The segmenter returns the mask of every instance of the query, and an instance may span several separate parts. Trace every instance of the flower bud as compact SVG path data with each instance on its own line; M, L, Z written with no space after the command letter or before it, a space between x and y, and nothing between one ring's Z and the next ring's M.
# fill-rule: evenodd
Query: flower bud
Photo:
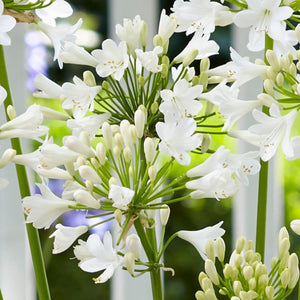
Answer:
M271 260L270 266L271 264L271 269L273 269L277 263L278 261L279 260L275 257L272 257Z
M76 202L91 208L98 209L100 208L100 203L88 192L84 190L76 190L73 195L74 199Z
M205 296L207 300L217 300L214 290L215 289L209 289L205 292Z
M290 247L290 242L288 238L283 238L279 243L279 256L278 254L279 259L282 259L283 257L288 251Z
M213 289L213 285L210 279L206 277L205 279L204 277L201 283L201 286L204 292L206 292L211 289L212 291Z
M219 285L219 280L217 271L215 266L212 260L208 259L205 262L205 271L208 276L215 285Z
M130 252L132 252L134 256L134 258L139 259L141 255L141 245L140 238L135 234L130 234L126 239L126 245Z
M259 99L263 105L270 107L273 103L277 105L278 105L278 103L271 95L264 93L262 93L257 96L258 101Z
M241 266L243 263L243 259L242 255L238 254L237 254L235 258L234 263L237 268Z
M282 56L281 55L280 62L281 68L286 71L288 71L290 66L290 60L288 56L286 55Z
M91 158L91 163L94 168L95 169L99 169L100 165L97 159L95 158Z
M240 237L236 242L236 253L240 254L244 248L245 244L245 237Z
M150 109L151 113L154 114L158 111L159 106L157 102L156 101L152 103Z
M139 85L143 87L145 83L145 81L144 77L140 75L138 79L138 81Z
M293 220L290 224L291 229L297 234L300 235L300 220L298 219L294 219L296 220Z
M84 83L90 87L92 87L96 86L96 83L95 78L92 72L90 71L85 71L83 74L83 79Z
M208 57L204 57L206 58L201 59L200 66L200 73L208 71L210 67L210 59Z
M284 77L282 73L278 73L276 77L276 82L279 87L282 87L284 83Z
M77 156L76 163L77 168L79 168L81 166L86 165L86 159L81 156L79 156L78 158Z
M69 148L69 149L73 151L81 154L85 156L86 157L94 157L95 155L92 149L80 139L74 136L66 136L63 141L65 146Z
M269 63L273 68L275 72L276 72L280 71L281 67L280 69L280 64L277 58L277 57L276 53L272 50L268 49L266 53L266 57Z
M272 286L267 286L265 289L265 293L267 297L268 300L272 300L275 293L274 287Z
M112 177L110 178L108 184L109 182L109 187L111 187L111 185L119 185L119 184L118 180L114 177Z
M88 191L91 193L93 192L94 185L93 182L92 182L88 180L86 180L85 185Z
M276 77L276 73L273 68L274 67L268 67L266 73L266 77L274 81Z
M281 271L280 277L281 285L284 290L288 285L290 280L290 271L286 268L282 273Z
M267 79L265 80L264 81L264 88L267 93L272 96L274 96L274 94L273 81L271 79Z
M161 78L165 78L167 77L169 72L169 68L168 65L164 64L161 64L162 69L160 73L161 73Z
M250 250L254 250L254 244L252 240L248 240L245 245L245 251Z
M136 144L137 136L136 129L135 125L131 124L130 123L129 131L132 143L135 144Z
M237 294L237 297L242 290L243 290L242 285L240 281L234 281L233 284L233 289L236 296Z
M200 272L199 276L198 277L198 281L201 287L202 287L202 281L204 278L208 278L206 274L204 272Z
M157 172L157 168L154 166L150 166L148 170L148 175L151 182L154 182L155 178L156 180Z
M79 167L79 173L81 177L85 180L88 180L94 183L101 183L101 179L100 178L94 169L93 170L90 166L84 165Z
M208 76L206 72L204 72L200 74L199 79L199 85L200 83L203 87L203 90L206 90L207 88L208 83L210 83L212 77L211 76L209 80L208 77Z
M183 69L184 68L188 66L194 61L197 56L199 52L197 49L193 49L189 51L189 52L183 60L182 65Z
M159 46L163 47L161 46L163 46L163 41L161 36L157 34L158 35L155 35L153 39L153 43L154 47Z
M132 156L131 147L130 149L127 145L123 151L123 155L126 162L128 163L132 160Z
M4 167L12 161L16 154L16 150L12 149L8 148L10 149L6 149L3 154L0 160L0 168L3 168Z
M10 120L12 120L16 118L16 113L15 109L12 105L8 105L7 110L7 114Z
M113 153L117 159L118 158L119 158L121 154L121 150L120 147L116 146L114 146L113 149Z
M255 276L259 276L262 275L267 274L267 269L265 265L261 263L258 263L255 268Z
M228 264L226 264L223 270L223 272L225 279L227 279L231 277L232 270L232 266Z
M218 258L220 262L223 262L224 261L225 251L225 244L223 239L221 238L217 238L214 243L214 247L216 255Z
M121 228L122 226L122 211L120 209L116 209L114 212L114 216L116 221Z
M143 136L144 132L144 128L146 123L146 119L145 114L141 109L139 109L135 112L134 116L134 120L136 128L137 136L139 138L141 138Z
M140 39L142 47L146 47L147 43L148 35L148 31L147 24L143 21L142 20L142 24L140 32Z
M246 281L249 281L252 277L254 272L252 267L250 266L245 266L242 271L242 273Z
M160 213L160 217L162 226L166 226L167 223L170 215L170 209L168 205L164 204L161 206Z
M196 292L195 295L196 300L207 300L206 296L205 296L204 292L199 290L199 291Z
M104 80L102 83L102 88L106 90L109 90L109 83L108 82Z
M151 163L154 158L156 153L155 148L155 140L151 138L147 137L144 142L144 150L146 161L147 163Z
M259 276L258 281L258 285L259 289L264 290L265 290L265 288L268 284L268 278L267 274L262 274L264 275Z
M123 137L120 133L116 133L114 137L116 145L117 146L121 149L123 149L124 145L124 141Z
M253 255L253 250L247 250L246 252L245 250L244 257L246 262L249 263L252 261Z
M285 253L282 257L281 257L279 266L278 271L280 274L288 265L289 256L290 256L288 251L286 252Z
M254 290L256 287L256 279L254 278L252 278L248 281L248 285L250 290Z
M131 146L132 142L132 141L129 130L130 124L128 120L122 120L120 123L120 133L123 138L124 141L126 146Z
M205 252L207 256L207 258L214 262L215 262L214 244L214 241L210 239L206 242L205 247Z
M200 84L200 80L198 76L194 76L192 79L192 86L195 86Z
M96 155L98 159L100 164L103 165L105 164L106 160L106 149L103 143L99 142L96 147Z
M135 261L133 253L129 252L125 254L124 258L124 262L127 269L129 273L133 276L134 274Z
M112 148L112 130L110 125L106 122L104 122L102 126L102 132L105 143L107 148L110 149Z
M252 300L252 297L251 296L248 292L242 291L239 293L239 298L242 300Z
M237 268L233 268L231 273L231 277L230 277L232 281L238 280L238 278L239 272Z

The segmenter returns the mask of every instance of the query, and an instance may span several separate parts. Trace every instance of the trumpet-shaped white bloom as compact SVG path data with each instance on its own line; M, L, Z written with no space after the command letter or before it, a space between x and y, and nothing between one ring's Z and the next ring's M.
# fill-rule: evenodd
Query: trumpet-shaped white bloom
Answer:
M187 241L193 245L197 250L203 259L204 260L208 259L207 258L205 248L205 246L208 240L215 240L220 237L224 235L225 231L225 230L221 228L223 221L222 221L217 224L213 226L209 226L203 229L195 231L188 231L182 230L177 233L179 237Z
M7 97L7 93L5 89L1 86L0 87L0 105L2 105L2 104L6 98Z
M56 83L51 80L44 75L40 73L34 78L34 83L33 81L34 86L40 90L34 93L34 96L42 98L59 99L63 95L63 91L61 87Z
M195 99L201 95L203 88L201 85L196 85L191 87L189 83L185 79L181 79L175 83L173 90L161 90L160 94L163 100L158 109L163 113L165 117L165 121L172 120L176 121L187 117L194 116L198 114L202 108L202 105L200 101Z
M139 47L141 31L142 29L143 21L139 15L138 15L132 20L131 20L127 18L123 19L123 27L119 24L116 25L116 33L119 38L121 41L125 41L127 45L129 53L133 54L135 50Z
M73 227L63 226L62 224L58 224L55 226L56 230L56 231L52 233L49 237L50 238L54 237L54 247L52 252L53 254L57 254L62 252L66 250L74 243L77 238L89 230L87 226L83 226Z
M0 45L2 45L6 46L11 44L11 40L7 33L8 32L13 29L16 23L16 20L11 16L7 15L3 15L4 8L4 4L2 0L0 0Z
M48 127L41 125L43 119L43 115L38 105L31 105L26 111L26 112L18 116L14 119L9 121L1 126L0 127L0 139L19 137L35 139L48 133Z
M85 65L95 67L98 65L98 61L89 53L82 47L79 46L74 43L67 41L64 44L64 50L60 53L60 57L61 61L65 63L74 64Z
M74 84L68 82L62 85L63 94L65 95L66 99L63 101L62 106L65 109L74 109L74 118L83 118L88 110L93 111L94 107L94 99L101 90L101 86L88 86L86 83L76 76L74 76L73 79Z
M162 45L163 45L168 42L170 38L173 34L174 33L177 26L177 22L174 16L170 16L166 15L165 9L163 9L160 16L159 26L158 31L158 35L161 37L162 41Z
M251 126L248 130L252 133L262 136L262 139L260 145L260 156L262 160L267 161L271 159L274 155L281 141L282 141L281 145L283 152L287 157L291 157L294 155L292 146L289 139L291 128L297 116L297 111L293 110L286 115L281 117L280 111L277 105L272 104L270 108L270 116L267 115L260 111L256 110L253 111L253 116L256 121L260 123Z
M53 61L58 60L59 67L62 68L63 64L63 62L60 56L60 54L64 49L64 45L66 41L73 42L75 42L76 38L75 33L79 28L82 24L82 19L79 19L76 24L72 26L66 25L62 25L56 26L54 27L41 22L38 23L39 28L49 37L51 41L54 48L54 56Z
M159 122L156 125L156 131L161 141L159 144L159 151L164 154L168 154L176 159L180 164L184 165L188 165L191 159L189 153L187 153L197 148L202 142L202 134L193 134L196 129L196 122L191 118L184 118L177 122L174 121L165 123Z
M122 210L127 210L128 208L129 203L131 202L134 196L134 191L128 188L112 184L109 191L108 198L112 200L113 201L113 205L111 206L118 208Z
M100 239L98 235L94 234L89 236L86 242L79 240L79 245L74 247L74 253L77 259L80 260L79 267L84 271L92 273L104 270L104 272L98 277L94 279L95 283L103 283L112 277L115 270L120 266L122 262L112 245L112 239L111 235L108 231L104 233L103 242Z
M38 17L45 23L51 26L56 26L56 22L55 19L58 18L65 18L71 16L73 12L71 5L67 2L63 0L56 0L46 7L40 9L36 9L35 11ZM50 4L50 0L43 2L44 5Z
M37 194L32 196L28 196L23 199L23 207L25 212L27 216L26 223L32 223L34 227L39 228L49 228L52 223L60 216L65 212L71 210L70 206L74 205L74 201L64 200L53 194L50 189L46 186L41 184L37 184L42 194Z
M233 87L238 87L251 80L259 76L262 77L264 76L267 70L268 66L264 65L260 65L250 62L248 57L242 57L230 46L230 55L232 60L224 65L208 70L207 73L210 76L221 76L225 78L229 81L234 80Z
M291 229L297 234L300 235L300 220L298 219L294 219L296 220L293 220L290 224Z
M174 82L178 80L180 75L182 76L183 75L182 72L183 65L181 64L176 68L177 67L172 67L171 70L172 78ZM185 78L189 81L191 81L195 75L195 68L193 67L186 67L185 70L185 74L184 78Z
M234 18L234 22L238 27L245 28L250 27L248 49L252 51L261 51L264 47L265 34L268 34L272 39L276 40L280 40L285 33L285 23L281 22L287 19L291 16L293 12L292 8L285 6L280 6L282 0L247 0L248 8L237 13Z
M159 60L158 56L163 52L163 48L159 46L156 46L152 51L148 51L144 52L140 49L137 49L135 50L137 57L142 65L144 67L149 71L155 73L157 73L161 71L163 66L159 65Z
M199 31L206 33L212 33L215 29L215 25L225 26L232 23L233 15L226 6L223 6L218 3L214 1L206 0L189 0L191 1L175 0L172 10L176 19L178 23L177 32L186 31L187 36L188 35L194 32Z
M122 77L126 68L128 67L129 63L129 57L127 53L127 47L126 42L122 41L118 46L112 39L106 39L102 44L102 49L99 49L92 51L92 55L95 57L98 62L96 69L97 73L102 77L106 77L110 75L113 75L115 79L119 81Z
M210 55L218 54L219 48L219 47L215 41L209 40L209 34L204 34L204 35L200 32L196 32L185 48L184 47L183 51L174 58L174 61L178 63L183 61L191 51L196 50L198 51L198 54L195 59L198 60L203 59L201 58L212 56Z

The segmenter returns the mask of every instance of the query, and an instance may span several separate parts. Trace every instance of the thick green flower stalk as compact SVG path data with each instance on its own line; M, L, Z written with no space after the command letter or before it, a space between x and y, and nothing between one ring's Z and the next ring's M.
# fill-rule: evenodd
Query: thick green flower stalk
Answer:
M254 251L253 241L246 241L244 237L237 240L235 249L232 254L228 263L224 263L225 246L224 241L220 238L215 241L209 240L206 245L206 250L207 258L205 262L205 272L201 272L199 276L199 282L202 290L197 291L195 295L197 300L212 299L218 299L216 294L226 295L231 299L284 299L292 292L298 281L299 277L298 257L295 253L289 254L290 245L289 236L285 226L279 231L278 242L278 257L273 257L271 261L271 268L269 272L267 267L261 260L261 255ZM217 271L217 261L220 263L222 272ZM214 285L218 292L216 293Z

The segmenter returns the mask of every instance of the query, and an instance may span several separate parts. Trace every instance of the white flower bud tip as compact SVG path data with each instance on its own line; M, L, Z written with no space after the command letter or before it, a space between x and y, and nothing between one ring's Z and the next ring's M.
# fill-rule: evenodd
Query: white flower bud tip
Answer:
M131 234L127 236L126 241L126 245L130 252L132 252L135 258L138 259L140 258L141 254L141 245L140 238L135 234Z
M163 226L166 226L167 223L170 215L170 209L168 205L164 204L161 207L160 211L160 215L161 223Z
M101 179L96 172L96 171L89 166L85 165L79 167L79 173L81 177L85 180L88 180L94 183L102 184L101 183Z

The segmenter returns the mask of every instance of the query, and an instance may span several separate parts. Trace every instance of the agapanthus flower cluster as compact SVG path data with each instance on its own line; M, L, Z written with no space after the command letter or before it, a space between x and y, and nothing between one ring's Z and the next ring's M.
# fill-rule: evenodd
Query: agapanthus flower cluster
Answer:
M273 257L271 261L271 268L269 272L267 267L261 260L261 255L254 251L253 242L242 237L237 240L235 249L231 254L229 262L225 263L224 259L225 253L225 245L222 238L208 241L205 246L207 258L205 261L205 272L199 273L199 282L202 290L197 291L195 295L197 300L210 299L218 299L216 294L226 295L231 299L284 299L292 292L298 281L299 277L298 257L295 253L289 254L290 242L288 232L284 226L280 231L278 237L278 257ZM217 271L216 265L218 260L222 267L222 271ZM214 286L217 288L217 293Z

